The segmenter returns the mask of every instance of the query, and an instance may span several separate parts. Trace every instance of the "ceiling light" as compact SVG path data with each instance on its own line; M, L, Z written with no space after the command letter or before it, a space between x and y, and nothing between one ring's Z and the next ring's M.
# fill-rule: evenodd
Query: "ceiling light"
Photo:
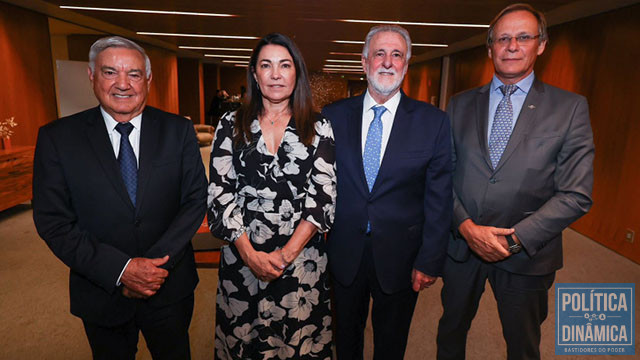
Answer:
M361 60L352 60L334 59L328 59L324 60L327 62L331 62L348 63L361 63Z
M226 14L212 13L192 12L174 11L152 10L135 9L113 8L90 7L72 6L59 6L63 9L79 10L102 11L117 12L140 13L155 14L178 15L202 16L219 17L235 17L238 15Z
M223 35L196 34L174 33L168 33L146 32L137 32L138 35L162 36L188 37L214 38L227 39L253 40L260 38L251 36L245 36Z
M440 44L420 43L412 43L412 47L448 47L448 45L446 44ZM362 45L366 42L362 41L358 41L340 40L333 40L332 42L336 43L349 44L355 44Z
M205 57L225 58L246 59L250 59L250 56L236 55L230 55L212 54L204 54Z
M235 67L242 67L247 68L248 66L248 64L234 64Z
M324 67L331 68L349 68L360 69L363 67L360 65L348 65L330 64L325 64Z
M244 64L248 65L249 62L248 61L236 60L222 60L223 63L231 63L240 64Z
M425 26L448 27L456 27L479 28L488 28L490 25L478 24L450 23L440 23L418 22L392 21L378 20L370 20L348 19L340 19L337 21L352 23L358 23L381 24L403 25L410 26Z
M361 53L343 52L331 52L328 54L335 55L342 55L355 56L359 56L363 55Z
M179 46L177 47L183 49L198 50L202 50L223 51L249 51L249 52L253 51L253 49L247 48L236 48L216 47L210 47L190 46Z
M336 68L330 67L332 68L324 67L323 70L334 71L339 71L364 72L363 69L347 68Z

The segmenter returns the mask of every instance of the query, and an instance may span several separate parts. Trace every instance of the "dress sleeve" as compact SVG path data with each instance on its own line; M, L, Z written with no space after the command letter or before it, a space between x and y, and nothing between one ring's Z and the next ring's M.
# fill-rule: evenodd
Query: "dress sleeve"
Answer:
M209 228L212 234L221 239L232 242L245 232L243 221L243 211L237 202L237 174L233 162L233 137L235 113L227 113L219 122L215 132L211 154L207 205L208 211L207 215Z
M313 163L311 173L305 186L306 197L305 198L305 206L303 212L303 218L312 223L318 228L318 231L323 233L328 231L333 223L334 219L336 196L336 179L335 146L333 132L329 121L323 118L315 122L315 127L316 137L314 140L315 150L313 156Z

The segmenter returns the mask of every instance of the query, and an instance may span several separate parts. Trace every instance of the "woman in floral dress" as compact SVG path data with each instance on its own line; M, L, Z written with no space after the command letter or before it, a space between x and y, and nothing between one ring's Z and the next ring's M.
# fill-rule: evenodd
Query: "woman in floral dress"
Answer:
M305 63L295 44L286 36L274 33L266 36L257 44L250 61L247 77L249 87L246 104L236 113L229 113L223 116L216 130L211 159L208 204L209 228L214 235L231 243L222 247L217 298L215 336L215 359L331 359L331 322L330 299L327 281L327 260L322 233L327 232L333 221L336 192L333 132L329 122L312 112L311 92Z

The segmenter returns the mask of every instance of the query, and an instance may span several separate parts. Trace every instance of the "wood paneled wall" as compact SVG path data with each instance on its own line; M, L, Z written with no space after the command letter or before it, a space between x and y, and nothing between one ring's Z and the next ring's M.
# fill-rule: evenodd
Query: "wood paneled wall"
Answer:
M204 94L202 72L202 64L198 59L188 58L178 58L178 86L180 115L189 116L194 123L201 124L205 123L204 102Z
M636 103L640 97L640 71L638 67L640 50L640 4L549 28L550 40L544 53L539 57L535 67L536 76L546 83L586 96L588 100L596 150L594 165L595 180L593 193L594 205L589 213L572 225L574 229L631 259L640 263L640 162L638 158L640 152L640 111ZM485 47L481 46L451 55L448 98L459 92L488 83L493 75L493 67ZM635 231L636 237L634 243L625 242L626 228ZM410 78L409 92L415 97L423 90L414 90ZM413 68L421 66L417 63Z
M169 112L179 114L178 82L177 57L175 53L143 43L139 43L145 50L150 59L152 68L152 81L147 104ZM97 35L71 35L67 38L69 53L69 59L77 61L88 61L88 55L91 45L98 39L102 37Z
M216 92L218 89L218 65L214 64L207 63L203 63L203 79L204 95L205 113L209 112L213 98L216 96ZM207 124L210 120L208 114L207 116Z
M0 86L0 121L13 116L18 124L11 139L12 145L35 145L39 127L56 118L57 110L49 34L47 17L40 14L0 2L0 66L4 86Z
M403 83L403 89L405 93L412 98L426 102L438 107L440 89L441 69L441 60L439 57L438 59L434 59L411 66L408 70Z
M226 90L229 95L231 96L240 94L240 86L247 86L246 84L247 68L241 67L232 67L220 66L220 90Z
M314 110L320 112L324 106L336 101L347 97L347 80L340 76L340 75L321 72L317 72L309 74L309 79L314 105Z

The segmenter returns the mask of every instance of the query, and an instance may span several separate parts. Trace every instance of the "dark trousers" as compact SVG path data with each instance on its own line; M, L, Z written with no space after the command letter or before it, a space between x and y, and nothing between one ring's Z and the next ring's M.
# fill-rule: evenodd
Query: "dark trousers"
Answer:
M540 359L539 345L540 341L540 326L547 316L548 306L548 290L554 281L555 273L539 276L521 275L508 272L483 261L473 255L465 262L457 262L447 257L443 273L443 286L441 296L444 311L439 323L437 341L437 356L438 360L465 359L467 333L478 308L480 299L484 291L486 280L488 279L494 293L507 347L507 360L524 359Z
M348 360L363 359L364 332L368 315L370 296L373 300L372 309L372 322L374 337L374 359L395 360L403 359L408 337L410 325L418 294L410 288L393 294L386 294L381 290L374 267L370 244L367 243L355 281L349 286L342 286L335 278L333 279L336 332L336 351L338 360ZM406 281L410 285L410 273Z
M135 317L123 325L112 327L104 327L84 321L84 326L92 351L93 359L99 360L128 359L134 360L137 351L138 335L141 330L153 359L181 359L190 359L190 351L188 331L190 325L194 304L194 298L193 294L177 303L159 308L149 307L144 301L140 300L137 309Z

